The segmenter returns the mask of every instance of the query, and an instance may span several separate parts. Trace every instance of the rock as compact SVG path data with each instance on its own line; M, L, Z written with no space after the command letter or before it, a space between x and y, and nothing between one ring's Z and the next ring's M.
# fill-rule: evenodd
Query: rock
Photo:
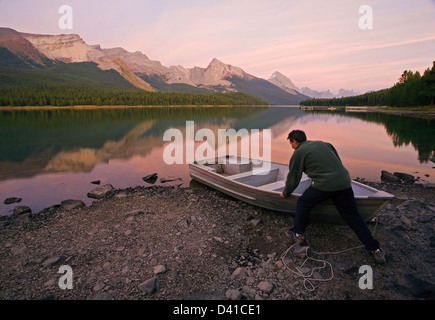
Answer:
M231 289L226 292L226 297L230 300L241 300L242 296L242 294L239 290L235 289Z
M139 209L137 210L133 210L126 213L125 216L129 217L134 216L142 215L145 214L144 210Z
M44 283L44 287L52 287L56 285L57 281L57 279L53 278L49 280Z
M110 184L108 184L101 187L98 187L89 192L87 195L89 198L100 199L104 198L105 197L111 192L114 190L113 186Z
M401 182L401 179L393 174L387 171L383 170L382 169L381 176L381 180L385 181L386 182Z
M56 257L52 257L44 261L42 264L44 268L48 268L58 263L62 260L62 258L58 256L54 256Z
M147 280L139 285L139 289L143 292L144 295L151 294L155 293L157 291L158 281L158 277L155 276Z
M156 173L152 173L154 174L147 175L143 177L142 176L143 181L147 182L148 183L154 184L157 180L158 178L158 174Z
M401 216L400 217L400 221L402 222L402 226L403 224L407 229L411 229L412 228L412 224L413 224L411 220L405 216L403 215Z
M167 178L161 178L160 181L161 183L165 183L179 180L183 180L180 178L169 177Z
M394 172L394 174L393 175L404 181L409 183L413 183L415 181L415 177L412 175L404 173L398 172Z
M262 291L268 294L272 292L274 288L274 285L271 283L267 281L263 281L259 283L258 288Z
M307 256L307 252L309 248L308 246L303 246L296 244L293 248L293 256L295 256L301 258L306 258Z
M91 184L99 185L101 182L100 180L93 180L95 181L91 181Z
M10 221L6 220L1 220L0 218L0 230L5 227L9 225L10 225Z
M93 291L96 292L100 291L105 288L106 284L103 282L99 282L93 287Z
M16 215L30 214L31 213L31 209L27 206L18 206L13 209L13 214Z
M4 204L8 204L17 203L22 201L22 198L10 197L12 198L8 198L4 200Z
M191 221L187 218L182 218L178 220L176 224L178 227L179 228L184 229L188 228L191 223Z
M261 219L253 219L249 222L254 226L257 226L262 223L263 223Z
M213 239L221 243L223 243L223 239L220 237L214 236Z
M64 210L68 211L76 209L85 207L85 203L83 201L79 200L73 200L69 199L71 200L66 200L61 202L61 204Z
M162 265L157 265L154 269L153 273L156 274L158 274L165 273L167 270L166 266Z
M231 278L234 279L240 279L245 277L247 273L247 269L244 267L239 267L232 273Z

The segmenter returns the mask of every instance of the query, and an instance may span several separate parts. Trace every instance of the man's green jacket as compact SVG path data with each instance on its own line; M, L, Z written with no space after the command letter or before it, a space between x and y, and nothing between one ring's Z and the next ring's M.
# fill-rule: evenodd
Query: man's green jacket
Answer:
M303 171L312 179L312 187L327 192L347 189L351 187L351 179L348 170L344 167L338 154L332 144L321 141L303 141L298 146L291 157L289 165L289 172L286 180L286 184L282 194L286 197L289 197L299 184Z

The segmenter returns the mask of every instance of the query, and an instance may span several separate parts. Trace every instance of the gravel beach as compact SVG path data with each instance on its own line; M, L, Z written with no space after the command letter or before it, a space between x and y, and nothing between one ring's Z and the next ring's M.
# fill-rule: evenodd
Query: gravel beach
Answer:
M0 218L0 300L263 300L422 300L435 298L434 264L435 260L435 189L412 183L374 183L362 182L393 194L397 197L381 211L377 221L368 224L387 253L387 263L378 266L347 226L331 225L313 221L307 231L308 247L294 247L283 256L291 244L282 234L282 230L292 226L292 216L255 207L196 183L191 183L190 187L166 186L137 187L121 190L112 190L86 207L79 202L69 201L34 214L18 211L12 216ZM299 270L306 275L312 272L315 281L311 281L294 270L305 262L307 255L317 260L308 260ZM371 282L363 281L368 274L360 267L369 266L372 273Z

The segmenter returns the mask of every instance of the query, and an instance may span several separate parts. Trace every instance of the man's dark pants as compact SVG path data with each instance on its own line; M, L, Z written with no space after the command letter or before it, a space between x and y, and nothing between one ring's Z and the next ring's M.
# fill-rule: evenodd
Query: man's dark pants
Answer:
M305 231L308 224L309 214L313 207L328 199L331 199L335 205L338 211L344 220L354 232L367 249L373 251L379 248L379 242L374 239L366 224L358 212L352 188L331 192L327 192L321 191L312 187L309 187L298 200L294 222L293 231L299 234L303 234Z

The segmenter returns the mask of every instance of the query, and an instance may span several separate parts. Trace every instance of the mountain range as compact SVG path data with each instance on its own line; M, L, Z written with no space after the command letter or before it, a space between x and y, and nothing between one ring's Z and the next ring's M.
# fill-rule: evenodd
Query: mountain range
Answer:
M0 67L8 67L7 72L12 72L10 68L23 69L49 69L61 65L70 65L67 69L69 73L74 73L74 69L79 68L75 73L80 74L84 68L98 67L91 70L93 74L103 73L106 82L113 82L115 86L120 83L119 76L126 80L131 86L147 91L204 93L223 92L243 92L264 100L271 104L299 104L300 101L319 96L320 93L307 88L298 89L286 76L277 71L267 80L247 73L242 68L223 63L216 58L212 60L206 68L199 67L187 68L179 65L167 67L156 61L150 59L140 51L130 52L120 47L107 49L103 49L98 45L89 45L78 35L74 34L52 35L44 35L24 33L8 28L0 28ZM115 70L117 75L106 72ZM350 93L343 91L346 95ZM98 75L98 79L103 76Z

